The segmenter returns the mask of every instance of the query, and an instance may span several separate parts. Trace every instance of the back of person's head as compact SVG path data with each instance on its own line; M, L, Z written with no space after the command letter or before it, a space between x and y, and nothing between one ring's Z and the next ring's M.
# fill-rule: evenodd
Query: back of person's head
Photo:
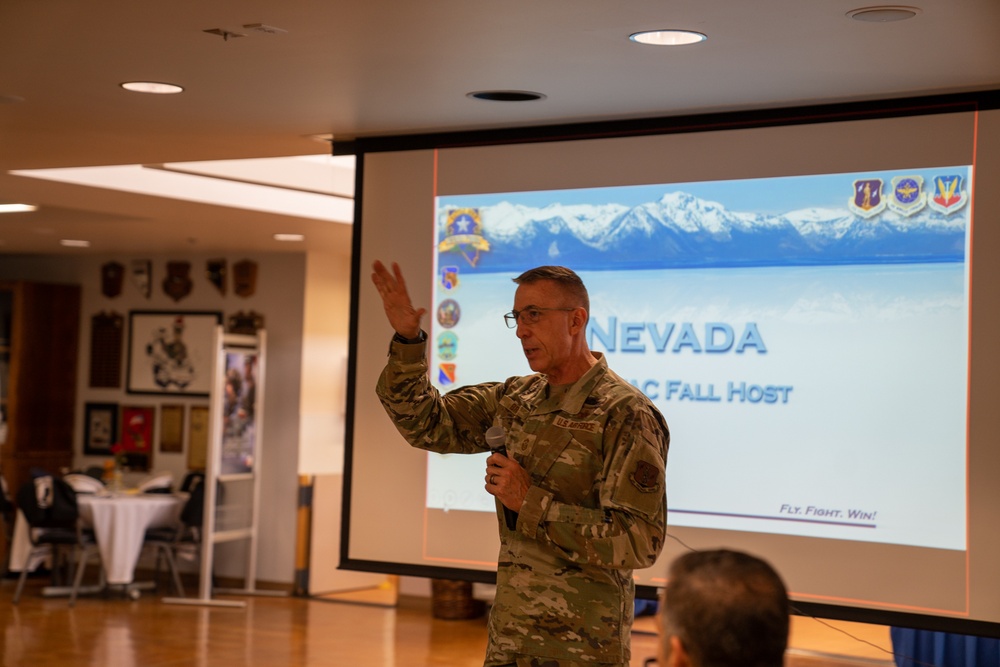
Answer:
M694 667L781 667L789 633L789 603L786 588L780 576L767 562L749 554L728 550L692 551L676 559L670 567L668 583L663 596L661 616L661 667L687 665Z
M570 305L584 307L589 317L590 309L589 295L582 280L575 272L568 268L560 266L539 266L524 272L512 280L516 284L532 284L544 280L555 282L573 301Z

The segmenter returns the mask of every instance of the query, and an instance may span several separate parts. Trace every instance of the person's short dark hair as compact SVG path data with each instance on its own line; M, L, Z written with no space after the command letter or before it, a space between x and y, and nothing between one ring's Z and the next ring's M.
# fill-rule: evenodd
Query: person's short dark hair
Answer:
M786 587L777 572L764 560L742 552L727 550L708 550L687 553L676 559L670 567L668 583L664 592L662 641L669 641L670 636L677 636L695 667L781 667L789 635L789 603Z
M531 284L545 280L557 283L561 288L573 301L566 306L583 307L586 311L589 320L590 305L588 292L581 278L573 271L564 266L542 266L527 270L514 279L513 282L519 285L524 284Z

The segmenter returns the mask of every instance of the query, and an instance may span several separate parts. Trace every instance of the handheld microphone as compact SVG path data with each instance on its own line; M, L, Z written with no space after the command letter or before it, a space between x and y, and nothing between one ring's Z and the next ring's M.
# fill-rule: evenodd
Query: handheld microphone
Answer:
M507 456L505 444L506 434L504 430L501 426L494 425L487 429L485 436L485 440L491 451ZM516 527L518 512L511 509L501 503L506 524L509 530L514 531Z

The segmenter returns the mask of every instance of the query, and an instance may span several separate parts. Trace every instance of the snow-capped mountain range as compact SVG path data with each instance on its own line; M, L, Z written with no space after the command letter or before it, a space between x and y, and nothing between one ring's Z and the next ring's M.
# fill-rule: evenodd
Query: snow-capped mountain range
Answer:
M945 215L927 207L908 218L888 210L867 219L856 215L846 206L842 209L807 208L776 215L728 211L723 205L679 191L667 193L658 200L633 207L616 204L594 205L550 205L540 209L504 202L479 209L484 235L491 249L481 253L476 269L483 271L521 270L526 266L561 263L579 270L605 270L615 268L681 268L688 267L953 262L964 260L966 211ZM438 212L442 238L450 208Z

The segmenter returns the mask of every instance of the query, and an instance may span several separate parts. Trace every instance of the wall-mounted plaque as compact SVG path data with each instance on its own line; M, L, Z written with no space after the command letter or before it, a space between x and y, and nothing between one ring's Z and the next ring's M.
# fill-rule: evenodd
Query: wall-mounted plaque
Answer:
M89 386L93 388L117 388L121 386L121 374L124 320L122 315L113 311L108 313L103 312L92 316L91 327L90 374Z

